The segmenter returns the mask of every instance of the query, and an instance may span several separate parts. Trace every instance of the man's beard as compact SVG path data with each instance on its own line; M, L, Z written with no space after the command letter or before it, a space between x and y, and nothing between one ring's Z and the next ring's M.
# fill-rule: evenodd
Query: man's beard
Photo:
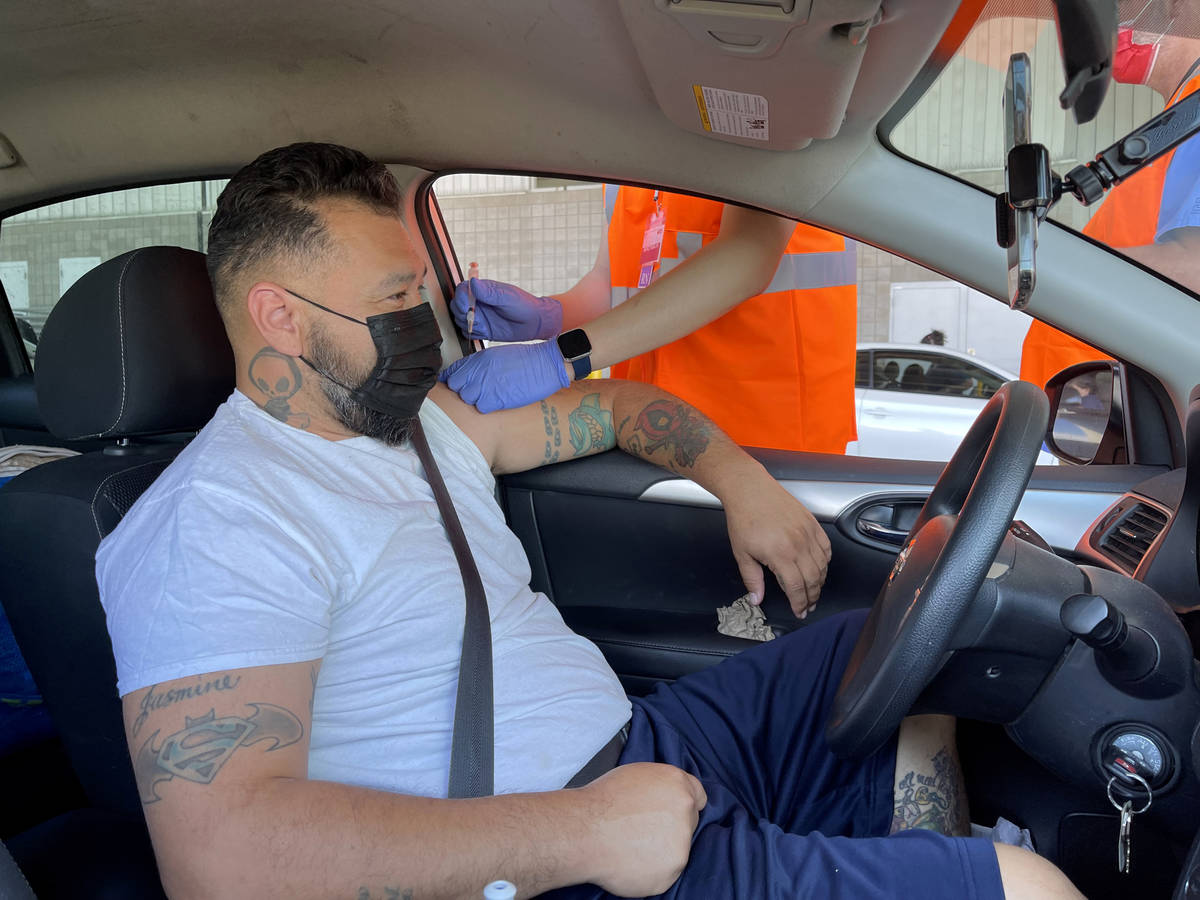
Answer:
M369 408L354 398L343 385L361 386L371 372L357 373L348 356L329 339L321 328L315 326L310 333L310 354L312 364L330 377L320 377L321 390L332 405L336 418L343 427L355 433L377 439L391 446L397 446L408 440L412 431L413 420L401 418Z

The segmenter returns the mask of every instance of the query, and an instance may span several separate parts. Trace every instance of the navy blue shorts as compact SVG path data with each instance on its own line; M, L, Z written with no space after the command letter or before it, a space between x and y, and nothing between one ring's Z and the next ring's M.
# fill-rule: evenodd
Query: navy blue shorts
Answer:
M751 900L810 898L922 898L926 900L1000 900L1004 897L995 851L989 840L946 837L923 829L887 836L892 817L896 740L865 761L836 759L825 744L824 729L843 670L865 618L865 610L831 617L669 685L659 685L649 697L635 699L630 735L619 762L658 762L676 765L700 779L707 793L685 872L664 897ZM592 900L611 896L592 885L554 891L548 897Z

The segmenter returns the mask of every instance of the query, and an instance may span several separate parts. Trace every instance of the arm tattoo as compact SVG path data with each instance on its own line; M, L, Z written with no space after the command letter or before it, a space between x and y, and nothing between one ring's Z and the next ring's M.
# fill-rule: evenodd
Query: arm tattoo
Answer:
M268 346L259 351L250 362L248 373L250 380L266 397L266 401L258 404L274 418L302 429L307 429L311 423L310 414L293 411L289 401L302 387L301 371L294 358L281 353Z
M142 745L135 755L133 769L143 804L148 805L161 799L156 792L156 784L178 777L199 784L209 784L229 759L239 748L270 740L267 752L297 743L304 735L303 725L293 713L281 707L265 703L247 703L255 712L247 717L231 716L215 717L215 708L197 718L186 717L185 728L166 737L155 747L155 741L161 732L157 729Z
M636 433L626 442L626 447L632 452L649 457L662 447L672 454L667 466L677 471L693 468L699 457L707 450L713 428L694 410L682 402L660 398L646 407L638 415L634 428Z
M205 695L211 691L221 691L232 690L240 684L241 676L232 677L227 674L220 678L214 679L191 686L176 688L160 693L154 692L157 685L151 687L140 703L140 711L132 726L132 734L136 736L151 712L162 709L180 701Z
M547 464L559 462L562 437L556 407L542 400L540 405L543 416L546 439L544 455L542 463Z
M897 783L893 818L890 833L911 829L926 829L952 836L961 836L970 832L965 793L961 789L961 779L956 762L944 746L933 758L934 775L923 775L911 770Z
M355 900L413 900L414 894L412 889L401 889L397 887L383 886L382 893L374 894L365 886L361 886L356 896Z
M568 414L570 439L576 455L611 449L616 443L615 433L613 429L611 412L600 407L600 394L594 393L586 396L577 408Z

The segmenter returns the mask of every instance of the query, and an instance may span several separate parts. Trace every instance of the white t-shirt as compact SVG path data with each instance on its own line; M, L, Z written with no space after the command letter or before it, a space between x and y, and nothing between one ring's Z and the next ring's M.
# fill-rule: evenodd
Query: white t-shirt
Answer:
M363 437L334 442L277 421L236 390L211 421L146 492L97 551L97 579L111 634L121 694L172 679L229 669L321 659L309 753L309 777L423 796L445 796L465 606L461 574L416 452ZM423 425L473 552L488 597L493 645L495 714L495 786L497 793L560 789L628 719L631 705L596 646L570 631L546 596L531 591L528 559L494 499L494 480L479 450L439 407L428 400L420 411Z

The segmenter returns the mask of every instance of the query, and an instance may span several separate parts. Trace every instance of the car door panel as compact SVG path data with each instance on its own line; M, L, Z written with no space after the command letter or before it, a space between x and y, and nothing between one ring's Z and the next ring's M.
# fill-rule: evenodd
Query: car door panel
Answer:
M534 587L549 594L570 627L597 643L631 691L702 668L746 648L751 642L718 634L716 609L732 602L746 592L730 549L723 513L720 508L533 488L505 488L510 520L534 560ZM835 553L817 615L869 605L890 567L894 553L850 541L830 524L825 527ZM768 623L780 633L798 626L781 588L769 577L763 607Z
M1017 512L1017 517L1024 520L1059 551L1070 551L1088 526L1125 491L1124 485L1134 484L1164 470L1152 467L1119 467L1137 471L1128 482L1110 476L1062 483L1046 478L1042 469L1037 470ZM852 470L848 480L798 480L776 475L787 489L822 521L837 521L859 533L858 538L869 543L872 537L858 526L859 513L878 505L909 505L915 500L923 501L929 490L913 491L914 484L932 486L941 465L925 480L913 480L899 472L894 480L856 479ZM694 483L681 480L657 483L648 488L640 499L698 506L719 506L717 499Z
M571 628L596 642L631 693L644 691L657 680L668 680L715 663L750 646L751 642L718 634L716 611L744 593L717 498L694 483L617 451L503 478L500 491L510 523L529 553L533 587L549 595ZM794 619L781 588L770 577L763 608L769 624L780 634L843 610L869 606L890 570L898 546L863 533L856 523L869 510L889 505L903 512L922 502L943 467L937 463L753 450L753 455L818 517L832 544L833 557L817 611L802 622ZM1036 469L1032 486L1018 514L1035 529L1056 537L1051 543L1068 552L1085 529L1123 490L1152 474L1142 467L1053 468Z

